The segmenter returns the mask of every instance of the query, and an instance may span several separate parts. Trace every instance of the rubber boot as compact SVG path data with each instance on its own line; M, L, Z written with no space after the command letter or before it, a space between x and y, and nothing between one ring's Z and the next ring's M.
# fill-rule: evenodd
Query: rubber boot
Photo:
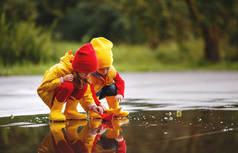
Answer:
M81 138L80 137L82 134L82 130L83 132L86 126L87 128L87 120L73 120L69 122L67 122L66 131L66 135L68 142L70 142L71 145L74 150L75 153L78 152L87 152L86 149L83 149L85 151L82 151L82 147L83 148L85 148L84 144ZM79 132L79 127L83 126L81 127L83 127Z
M95 118L100 119L101 117L101 115L95 112L88 109L88 105L85 104L84 101L80 100L79 102L80 104L83 108L88 114L89 118Z
M77 109L78 102L75 98L75 100L69 99L66 104L66 105L65 109L64 114L66 117L66 119L87 119L87 115L85 114L79 113Z
M85 153L87 152L91 152L91 151L95 137L95 133L93 136L92 133L92 129L93 127L97 127L96 128L100 125L101 121L100 119L94 119L96 120L91 121L93 120L86 121L88 120L75 120L67 121L66 130L66 135L67 139L70 143L73 149L74 147L76 153L77 152L81 152ZM93 126L92 128L90 127L88 126ZM89 123L89 124L86 123L90 122ZM80 128L81 127L82 125L82 128ZM79 127L80 129L79 131Z
M65 127L65 122L60 122L62 123L57 122L57 124L55 121L54 123L50 123L50 130L54 139L54 142L55 152L61 152L74 153L73 149L71 147L66 140L64 136L63 130Z
M107 115L108 114L113 114L111 113L116 114L120 113L122 108L120 107L114 109L112 108L110 108L106 110Z
M93 111L89 111L88 114L89 118L97 119L101 119L103 117L101 115Z
M129 120L126 118L122 118L124 119L116 119L112 120L112 122L113 128L108 128L107 135L106 134L107 138L111 138L112 139L117 137L121 134L120 133L122 130L120 127L125 124L128 124Z
M65 122L60 123L60 122L56 123L52 123L48 124L50 125L50 130L53 136L56 143L57 145L59 141L60 142L61 140L65 140L64 135L62 130L63 130L64 127L65 129Z
M64 102L61 102L57 101L56 97L53 102L53 104L51 108L50 114L49 115L49 119L53 121L65 121L66 119L66 117L61 113L62 107L63 109Z
M99 127L101 125L102 121L102 119L90 119L89 122L89 127L94 129Z
M129 112L125 111L121 111L121 109L121 107L119 107L119 102L115 100L115 96L107 96L106 99L110 110L111 109L116 110L113 112L115 116L119 117L123 117L128 116ZM120 109L120 111L118 111L119 109Z
M69 120L71 121L67 121L66 124L66 134L68 139L71 143L75 143L73 142L76 141L79 137L79 130L78 132L79 127L82 127L87 125L88 121L86 120Z

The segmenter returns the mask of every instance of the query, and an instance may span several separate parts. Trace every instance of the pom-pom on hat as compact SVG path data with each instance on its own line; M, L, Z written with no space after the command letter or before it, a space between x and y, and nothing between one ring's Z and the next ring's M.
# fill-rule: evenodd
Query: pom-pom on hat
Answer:
M98 68L100 68L111 67L113 62L113 55L111 50L113 46L112 42L103 37L100 37L92 39L90 43L91 43L96 53L96 54L98 61Z
M90 43L88 43L82 46L82 47L78 49L75 55L74 59L72 63L73 70L78 72L91 73L96 71L98 66L98 63L96 55L94 49Z

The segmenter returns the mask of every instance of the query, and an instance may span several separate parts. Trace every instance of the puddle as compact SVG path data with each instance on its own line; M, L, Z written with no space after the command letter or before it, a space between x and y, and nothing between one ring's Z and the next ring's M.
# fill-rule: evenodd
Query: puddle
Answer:
M36 89L39 85L43 76L2 77L0 80L1 85L0 90L0 153L30 153L35 152L44 153L65 152L69 153L78 152L114 152L141 153L229 153L238 152L237 146L238 142L238 72L156 72L154 73L126 73L122 75L126 82L126 87L125 98L120 104L125 110L130 112L127 120L116 120L111 123L103 123L99 120L69 121L62 123L49 123L48 114L49 110L36 93ZM78 107L79 112L83 111L81 107ZM33 114L44 114L42 115L31 115Z
M155 153L194 152L198 153L207 152L213 152L220 153L237 151L238 137L238 111L214 110L200 110L157 111L145 111L131 112L128 118L114 120L111 122L103 122L100 120L77 120L60 123L49 123L48 115L41 115L0 118L0 142L1 153L24 153L29 152L50 153L63 151L72 152L116 152L121 151L141 153Z

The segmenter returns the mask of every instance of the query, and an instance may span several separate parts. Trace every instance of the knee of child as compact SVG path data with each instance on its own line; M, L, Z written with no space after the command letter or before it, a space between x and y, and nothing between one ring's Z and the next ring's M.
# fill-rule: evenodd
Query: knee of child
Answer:
M117 93L117 88L115 84L110 84L112 85L109 85L106 92L107 92L107 95L116 95Z
M66 82L68 81L64 82L61 86L61 88L65 91L71 93L72 91L73 93L74 87L72 82Z

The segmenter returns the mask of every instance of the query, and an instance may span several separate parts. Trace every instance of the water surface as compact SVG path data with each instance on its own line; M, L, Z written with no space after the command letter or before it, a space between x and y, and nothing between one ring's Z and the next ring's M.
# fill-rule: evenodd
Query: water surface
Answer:
M103 122L100 120L83 120L69 121L61 123L50 123L48 117L49 109L42 101L36 93L36 89L44 76L0 77L0 153L19 153L46 152L50 153L59 152L111 152L144 153L237 153L238 151L238 72L151 72L149 73L122 73L121 76L125 79L126 85L125 98L120 105L126 110L130 112L128 119L113 120L112 122ZM83 109L79 105L78 110L83 113Z
M117 147L121 144L116 140L121 138L125 142L126 152L149 153L169 153L180 152L195 153L211 152L222 153L229 152L231 153L238 152L237 146L238 142L238 111L210 110L188 110L186 111L145 111L133 112L126 118L120 119L116 119L111 122L103 122L100 120L83 120L69 121L61 123L50 123L48 119L48 115L26 116L16 117L12 119L9 117L0 119L1 126L0 127L0 152L5 153L9 153L44 152L56 152L60 150L68 150L72 152L78 152L84 150L85 146L90 146L86 149L96 152L109 151L116 152ZM60 141L60 147L56 145ZM94 146L91 144L97 142ZM95 138L99 139L94 142Z

